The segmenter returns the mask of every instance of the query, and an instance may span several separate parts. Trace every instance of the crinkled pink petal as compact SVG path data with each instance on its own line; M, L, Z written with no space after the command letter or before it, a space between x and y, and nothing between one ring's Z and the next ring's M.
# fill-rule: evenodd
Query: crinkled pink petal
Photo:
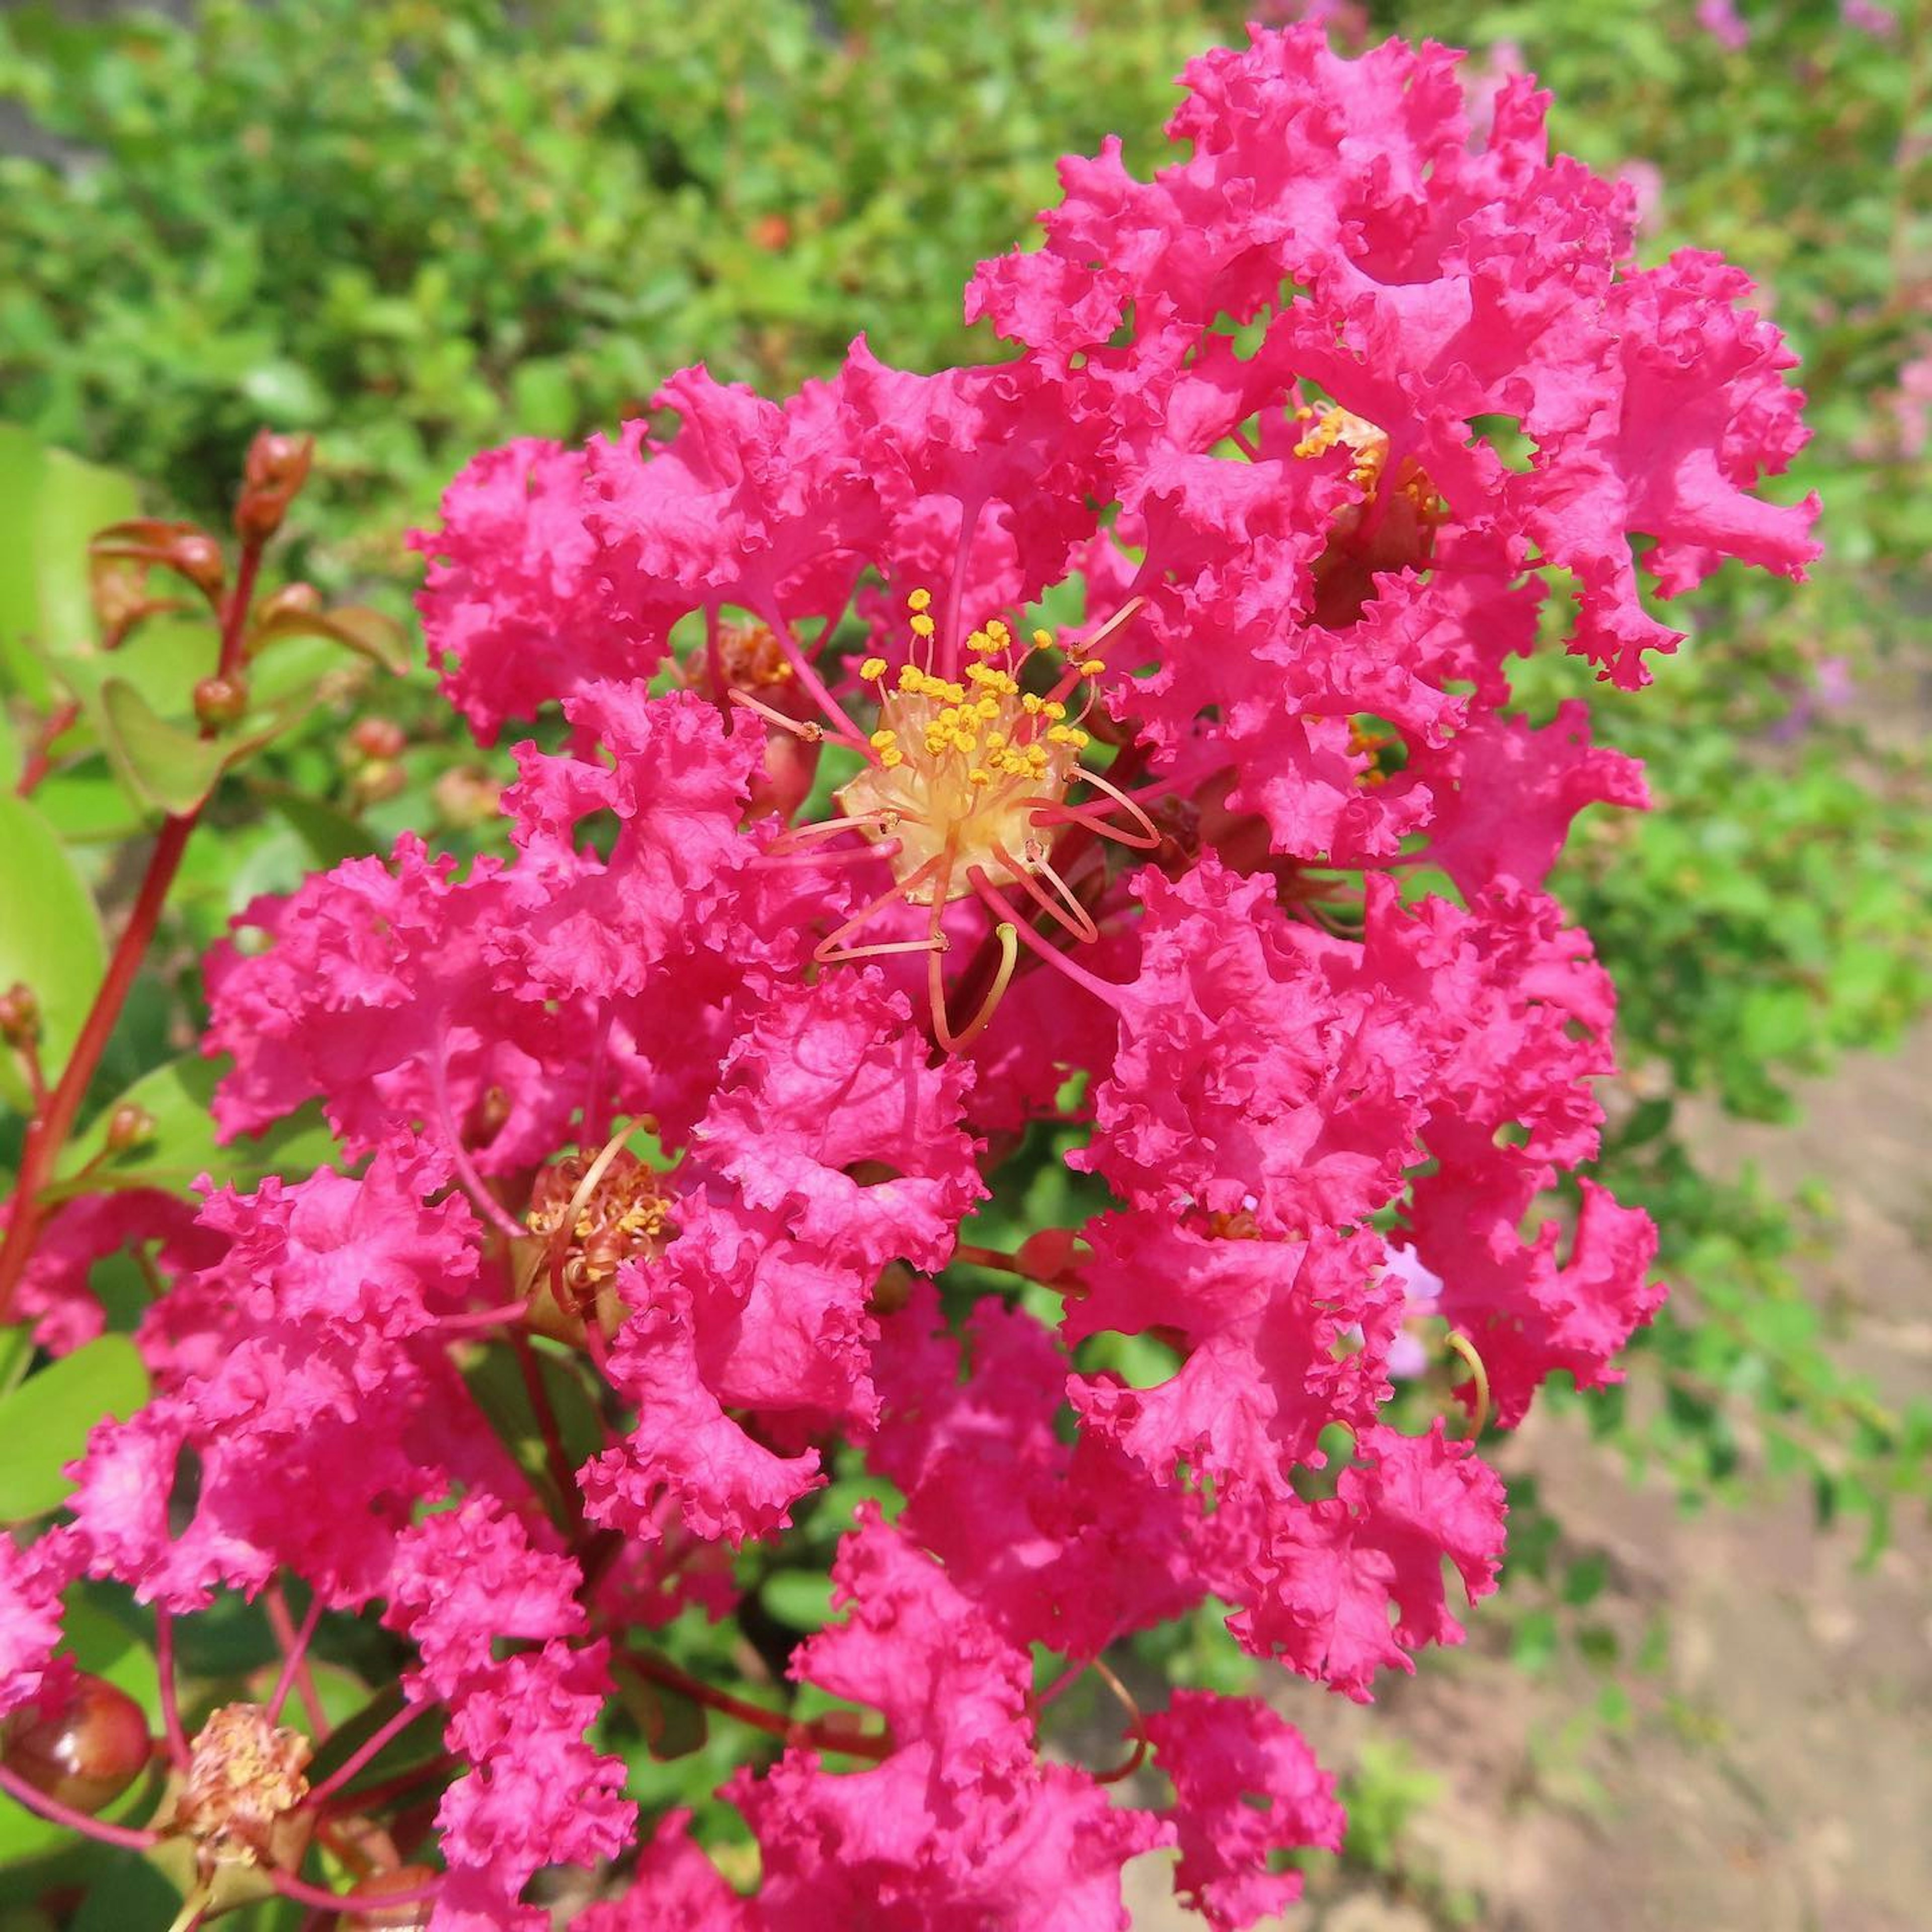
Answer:
M1313 1846L1340 1850L1345 1816L1335 1797L1334 1778L1322 1771L1301 1735L1258 1700L1182 1690L1175 1692L1166 1710L1149 1717L1145 1727L1159 1766L1175 1785L1174 1816L1181 1849L1175 1885L1220 1932L1237 1932L1294 1903L1302 1894L1301 1874L1271 1870L1269 1856L1276 1850Z

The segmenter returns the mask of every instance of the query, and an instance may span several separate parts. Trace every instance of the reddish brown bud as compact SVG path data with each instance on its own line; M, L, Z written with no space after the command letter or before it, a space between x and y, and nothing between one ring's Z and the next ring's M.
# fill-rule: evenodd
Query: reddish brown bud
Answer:
M79 1673L55 1706L25 1714L33 1719L9 1735L0 1755L8 1768L52 1798L87 1815L96 1814L122 1793L148 1762L152 1747L146 1718L132 1698L96 1676Z
M194 689L194 706L197 720L206 729L218 731L235 724L245 715L249 701L246 685L240 678L216 676L200 680Z
M390 718L371 716L358 720L349 734L348 746L353 755L368 760L393 759L400 757L406 747L406 738L401 728Z
M314 440L265 430L258 433L250 446L245 462L243 487L237 501L235 517L236 530L246 541L263 542L278 530L290 502L302 487L309 471L314 450Z
M192 582L211 599L220 593L225 577L225 565L220 548L213 538L202 531L190 530L176 536L169 545L166 559L170 566Z
M116 1106L110 1117L106 1134L106 1144L110 1153L118 1154L130 1151L153 1139L158 1126L154 1117L142 1107L126 1102Z
M1035 1280L1050 1282L1059 1280L1071 1268L1074 1260L1075 1234L1071 1229L1053 1228L1039 1230L1025 1240L1015 1257L1022 1271Z
M23 982L16 982L0 994L0 1036L8 1046L18 1047L27 1046L38 1039L41 1020L38 1001L32 989Z

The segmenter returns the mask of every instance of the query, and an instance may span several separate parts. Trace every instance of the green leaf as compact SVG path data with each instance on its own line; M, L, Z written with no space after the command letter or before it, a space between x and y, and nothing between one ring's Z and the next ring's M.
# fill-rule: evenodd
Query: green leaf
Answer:
M794 1630L808 1634L820 1630L831 1619L832 1586L830 1576L823 1572L802 1569L782 1569L773 1571L761 1584L758 1594L764 1607L775 1619Z
M299 836L315 866L330 868L350 858L368 855L380 849L379 843L362 821L334 806L284 786L264 784L258 789L267 803Z
M650 1756L661 1762L677 1760L702 1749L708 1737L708 1718L705 1708L678 1690L646 1678L635 1672L620 1668L613 1673L619 1699L641 1729ZM632 1653L668 1662L654 1648L634 1646Z
M148 1399L148 1379L135 1346L126 1336L109 1334L43 1369L0 1400L0 1521L16 1523L31 1520L58 1507L72 1489L62 1467L82 1454L92 1427L110 1414L123 1420L132 1416Z
M325 638L371 660L394 676L402 676L410 667L409 634L403 626L381 611L365 607L350 605L320 612L285 611L277 615L256 629L250 640L251 653L257 654L276 640L302 636Z
M248 1186L272 1174L296 1179L337 1156L338 1148L316 1103L310 1103L259 1137L244 1137L226 1146L218 1142L210 1111L222 1067L192 1052L150 1070L100 1109L88 1130L63 1149L49 1193L53 1197L107 1189L154 1187L185 1195L205 1172L219 1186ZM139 1107L153 1118L155 1130L147 1140L123 1152L109 1156L104 1144L106 1127L117 1107Z
M0 1329L0 1398L16 1385L24 1375L35 1351L32 1325L22 1323Z
M94 904L61 842L40 812L26 800L0 794L0 989L22 981L32 990L40 1006L43 1028L40 1051L44 1072L51 1083L74 1046L104 973L106 952ZM0 1097L23 1110L29 1097L15 1054L0 1050Z
M92 641L94 629L86 545L95 531L134 515L138 506L135 486L128 478L44 447L26 430L0 424L0 666L8 681L37 706L44 706L53 694L46 672L20 644L23 639L35 639L52 652L63 652Z
M137 690L124 679L109 678L100 690L103 736L110 760L134 796L141 802L174 815L183 815L198 807L210 793L227 758L228 749L220 740L206 739L162 719Z
M542 1432L516 1358L507 1347L492 1346L463 1370L472 1395L500 1438L532 1482L542 1489L562 1521L566 1499L556 1495ZM603 1425L580 1374L542 1346L532 1345L544 1389L556 1423L566 1459L575 1469L605 1446Z

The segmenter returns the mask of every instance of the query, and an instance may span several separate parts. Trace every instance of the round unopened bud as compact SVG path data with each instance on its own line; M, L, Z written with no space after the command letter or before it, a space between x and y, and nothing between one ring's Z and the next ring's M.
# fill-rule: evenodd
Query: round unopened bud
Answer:
M154 1138L158 1126L154 1117L144 1108L130 1103L117 1105L109 1118L105 1138L108 1150L113 1154L125 1153L146 1144Z
M40 1016L38 1000L32 988L22 982L16 982L0 994L0 1037L10 1046L25 1046L37 1039L40 1030Z
M8 1736L0 1756L9 1769L50 1798L88 1816L98 1813L125 1790L148 1762L152 1746L146 1717L131 1697L96 1676L79 1672L52 1708L44 1709Z
M236 724L246 713L248 700L246 685L239 677L214 676L201 680L194 688L194 706L197 720L205 728L218 731Z
M359 1880L343 1898L344 1932L410 1932L428 1924L435 1906L434 1900L414 1897L435 1883L439 1873L426 1865L400 1865ZM383 1900L399 1896L408 1902L385 1905Z
M1035 1280L1052 1282L1058 1280L1070 1269L1074 1260L1075 1232L1060 1227L1040 1229L1026 1238L1015 1257L1021 1270Z
M322 609L322 594L314 584L298 580L284 586L264 600L260 609L262 620L270 621L279 617L314 615Z
M256 435L245 460L243 487L237 501L235 518L236 531L246 540L260 543L274 534L280 526L290 502L305 482L313 454L313 439L264 430Z
M446 770L438 776L432 791L438 812L446 824L455 829L471 829L494 818L498 814L502 790L501 782L483 768L474 766L458 766Z
M395 760L383 759L368 763L357 771L351 782L350 791L357 804L363 806L378 802L398 795L406 783L406 774L404 766Z
M298 483L306 476L314 447L312 439L265 430L257 434L251 443L244 462L244 482L251 488L286 486Z
M406 737L400 726L389 718L371 716L358 720L349 734L349 748L358 757L370 760L394 759L400 756L406 746Z
M211 597L220 591L225 576L225 565L220 546L206 532L189 530L176 536L168 548L168 561L172 566Z

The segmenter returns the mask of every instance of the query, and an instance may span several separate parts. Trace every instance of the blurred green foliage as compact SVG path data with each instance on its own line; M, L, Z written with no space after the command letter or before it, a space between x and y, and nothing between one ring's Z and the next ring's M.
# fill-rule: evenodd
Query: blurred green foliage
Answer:
M401 572L400 532L430 514L442 484L478 448L516 432L578 437L632 412L671 370L701 358L717 376L780 389L829 368L862 330L886 359L926 368L980 352L960 322L960 285L974 259L1011 245L1054 191L1054 159L1121 130L1148 152L1185 58L1239 28L1240 7L1144 0L1002 0L915 8L873 0L823 8L781 0L749 14L716 0L561 0L517 10L484 0L314 0L272 8L206 0L191 28L135 14L112 25L68 23L44 5L0 20L0 85L65 145L65 160L0 162L0 388L10 413L52 442L106 458L163 485L194 514L218 511L247 438L259 424L326 431L308 510L328 538L316 568Z

